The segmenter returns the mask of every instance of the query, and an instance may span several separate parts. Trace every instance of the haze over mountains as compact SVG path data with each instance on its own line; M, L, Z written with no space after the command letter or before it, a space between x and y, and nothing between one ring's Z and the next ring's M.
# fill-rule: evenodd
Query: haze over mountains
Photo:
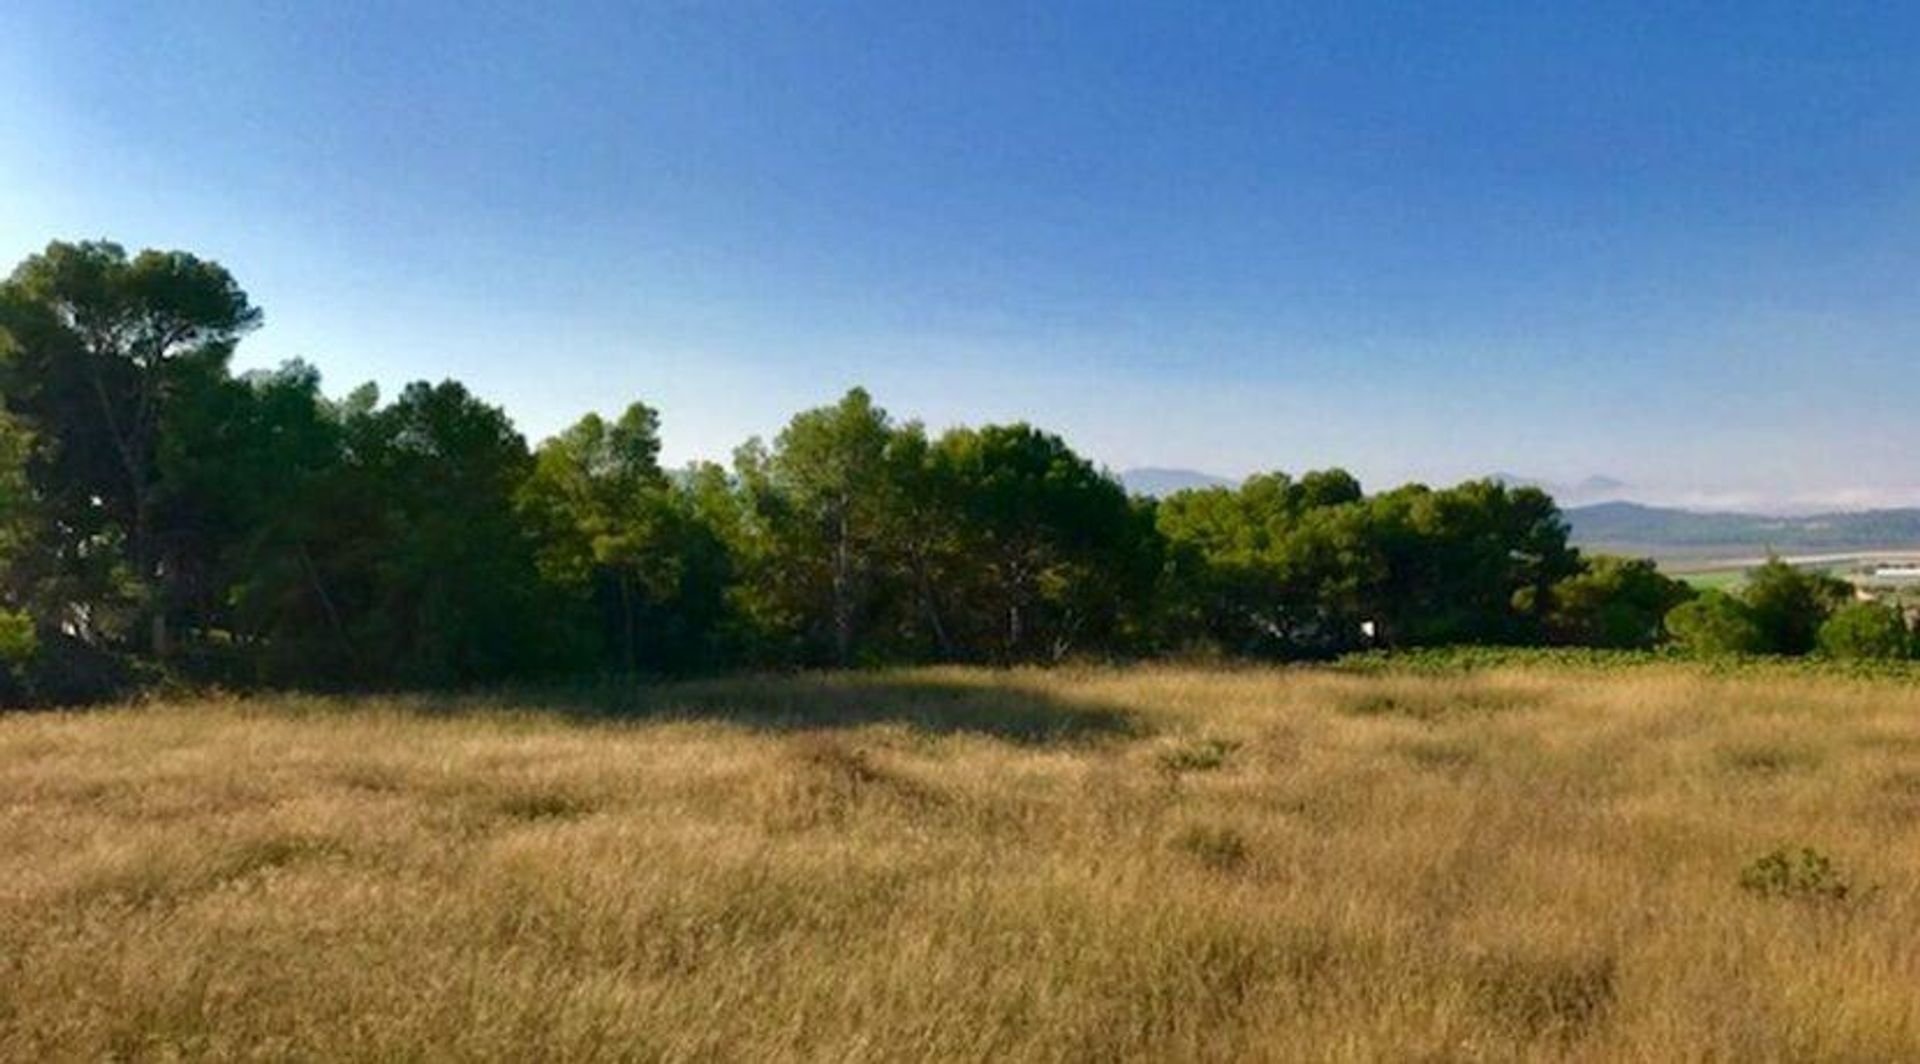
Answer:
M1118 474L1118 478L1129 493L1159 498L1185 490L1221 486L1230 487L1238 483L1234 479L1189 469L1157 467L1142 467L1124 470Z
M1789 516L1726 512L1705 512L1616 501L1563 509L1576 544L1584 547L1673 559L1694 558L1754 557L1770 553L1786 555L1920 549L1920 508L1885 509Z
M1502 472L1494 472L1489 478L1512 487L1533 487L1541 489L1554 497L1564 508L1626 499L1631 486L1620 480L1606 475L1592 475L1570 483L1559 483Z

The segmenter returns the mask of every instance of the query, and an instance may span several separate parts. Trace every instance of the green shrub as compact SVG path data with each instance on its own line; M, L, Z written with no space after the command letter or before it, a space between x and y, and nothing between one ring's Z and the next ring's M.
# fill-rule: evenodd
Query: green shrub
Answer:
M1803 846L1796 855L1783 848L1775 850L1752 863L1741 872L1739 883L1743 889L1763 897L1813 901L1836 902L1847 901L1856 891L1828 856Z
M1760 634L1760 650L1767 652L1795 655L1808 653L1815 648L1818 630L1833 611L1850 601L1853 588L1845 582L1821 572L1798 568L1776 557L1770 557L1765 564L1750 571L1740 596Z
M0 610L0 667L16 666L24 663L32 657L38 648L38 642L32 619L23 611Z
M1674 607L1688 600L1693 592L1683 583L1665 576L1651 559L1633 559L1599 554L1585 559L1581 572L1553 586L1544 620L1547 636L1554 644L1614 648L1649 648L1657 644L1662 635L1662 618ZM1515 605L1531 606L1533 589L1524 589Z
M1330 667L1343 674L1370 676L1459 676L1505 670L1589 673L1609 673L1642 669L1665 670L1682 669L1709 675L1747 677L1758 676L1875 679L1920 683L1920 659L1838 659L1822 655L1787 657L1768 655L1695 656L1679 645L1670 644L1655 650L1613 650L1572 647L1451 646L1368 652L1344 656Z
M1875 602L1853 602L1839 608L1820 626L1818 633L1818 648L1829 657L1840 659L1896 660L1912 656L1914 638L1899 607Z
M1667 630L1684 649L1696 654L1711 656L1756 653L1767 649L1764 636L1751 608L1737 598L1719 590L1709 590L1669 611L1665 621Z

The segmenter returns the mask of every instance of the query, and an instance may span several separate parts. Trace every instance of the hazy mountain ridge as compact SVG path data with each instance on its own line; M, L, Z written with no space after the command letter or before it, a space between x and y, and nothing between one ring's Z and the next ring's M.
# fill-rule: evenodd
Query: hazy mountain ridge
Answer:
M1612 477L1595 474L1570 483L1558 483L1542 479L1526 477L1506 472L1493 472L1486 478L1510 487L1532 487L1544 490L1563 506L1595 504L1623 500L1631 485Z
M1124 470L1117 477L1129 493L1159 498L1185 490L1220 486L1231 487L1238 482L1232 479L1190 469L1162 467L1141 467Z
M1584 547L1630 549L1645 553L1709 554L1717 550L1792 553L1880 549L1920 545L1920 508L1895 508L1789 516L1779 516L1723 511L1697 511L1620 501L1564 508L1573 541Z

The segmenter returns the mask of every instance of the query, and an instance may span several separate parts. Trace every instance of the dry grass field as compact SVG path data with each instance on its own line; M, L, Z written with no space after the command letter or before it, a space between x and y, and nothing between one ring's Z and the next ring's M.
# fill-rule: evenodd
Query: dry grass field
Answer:
M225 701L0 718L0 1057L12 1060L188 1057L604 1059L1535 1059L1910 1060L1920 1058L1920 690L1896 683L1795 676L1745 678L1659 667L1621 672L1507 670L1452 677L1267 670L910 671L485 698Z

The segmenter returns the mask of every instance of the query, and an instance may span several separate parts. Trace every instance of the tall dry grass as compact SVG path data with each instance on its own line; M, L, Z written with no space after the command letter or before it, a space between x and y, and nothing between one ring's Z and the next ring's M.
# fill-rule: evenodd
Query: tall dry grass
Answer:
M1150 669L1004 673L940 670L465 699L231 701L0 719L0 1058L202 1057L616 1059L1229 1058L1920 1059L1920 693L1907 686L1816 679L1712 677L1680 670L1495 672L1458 678ZM1827 879L1743 890L1741 871L1780 847L1812 847L1834 862Z

